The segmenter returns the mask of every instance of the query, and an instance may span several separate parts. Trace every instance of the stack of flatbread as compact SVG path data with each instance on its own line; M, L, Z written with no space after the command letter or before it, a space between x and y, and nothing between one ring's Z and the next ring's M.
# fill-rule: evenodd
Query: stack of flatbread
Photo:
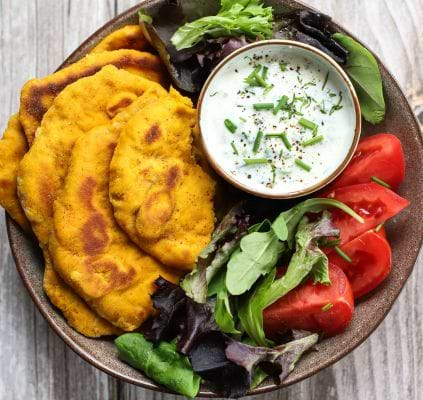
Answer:
M214 225L213 203L215 183L199 164L193 146L195 133L196 113L191 101L172 88L168 89L168 77L158 57L146 51L149 47L138 26L130 25L117 30L101 41L85 58L45 78L30 80L22 89L19 113L11 118L0 144L0 203L23 230L35 233L45 258L44 289L53 304L60 309L70 325L79 332L91 338L136 330L153 312L150 296L155 291L154 281L160 276L177 283L182 274L192 269L198 255L210 240Z

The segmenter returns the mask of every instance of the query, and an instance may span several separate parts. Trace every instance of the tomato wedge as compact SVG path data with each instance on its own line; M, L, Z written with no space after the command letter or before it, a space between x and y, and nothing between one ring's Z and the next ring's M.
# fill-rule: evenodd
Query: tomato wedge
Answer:
M340 267L346 274L353 290L354 298L358 298L368 293L382 283L390 273L392 261L391 260L391 248L387 240L378 233L372 231L368 231L341 247L342 251L351 258L352 262L347 261L334 252L330 253L328 257L330 262Z
M371 182L371 177L374 176L382 180L390 185L395 191L404 180L405 172L405 166L403 149L400 140L394 135L387 133L381 133L365 138L361 140L353 157L349 164L342 174L335 180L331 187L337 188L362 183L367 183Z
M360 184L334 189L325 195L329 198L334 198L344 203L350 207L360 215L364 219L364 223L360 223L341 211L336 209L332 209L332 222L340 231L341 244L345 244L365 232L388 220L409 205L409 201L401 197L392 191L376 183L370 183L366 184Z
M329 264L329 274L331 281L331 285L315 284L310 280L290 292L275 303L265 309L263 314L265 331L268 337L275 338L288 329L302 329L315 332L323 332L327 335L331 336L344 331L349 324L352 318L354 309L354 302L352 290L347 278L342 269L335 265Z

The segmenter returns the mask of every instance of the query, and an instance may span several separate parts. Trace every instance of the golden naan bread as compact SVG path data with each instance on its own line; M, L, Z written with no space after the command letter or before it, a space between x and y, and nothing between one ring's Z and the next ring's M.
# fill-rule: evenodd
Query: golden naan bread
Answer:
M116 327L97 315L88 307L86 303L73 292L58 275L53 269L47 252L45 256L44 290L54 306L61 310L69 325L80 333L88 337L96 337L112 335L119 335L122 331Z
M22 158L27 151L28 145L21 125L18 116L15 115L10 118L2 139L0 141L0 204L15 221L26 231L30 231L30 225L19 202L17 195L17 188L16 177L18 172L19 164Z
M167 74L159 58L151 54L134 50L123 50L110 51L99 53L89 54L81 60L53 74L41 79L34 79L27 82L22 89L19 116L22 124L29 144L32 145L37 130L40 125L44 115L50 107L55 99L66 87L82 78L94 75L107 65L113 65L118 68L160 83L166 84L167 80ZM72 107L71 102L68 106Z
M152 313L153 309L150 295L154 292L154 282L160 275L175 282L180 277L170 273L151 257L147 255L131 242L115 221L109 198L109 166L119 135L121 123L96 128L79 138L73 150L68 172L62 192L55 203L54 230L50 238L49 247L55 269L76 292L100 315L115 325L127 331L131 331L139 327Z
M112 51L122 49L130 49L142 51L149 48L149 44L144 35L139 25L127 25L113 32L107 36L94 47L91 51L91 53L97 53L107 51Z
M110 200L113 206L115 217L120 225L133 241L164 264L182 270L189 270L193 268L197 256L210 240L214 225L213 201L216 182L196 163L192 153L192 130L195 124L196 114L189 99L183 97L172 89L170 95L150 102L128 122L120 137L110 168Z
M149 88L156 87L163 90L159 84L148 80L112 66L107 66L93 76L81 79L70 85L59 94L44 117L39 130L39 134L33 145L23 159L20 165L18 179L18 193L23 208L42 247L46 246L52 227L53 204L62 187L72 149L76 140L94 127L109 123L112 118L129 105Z

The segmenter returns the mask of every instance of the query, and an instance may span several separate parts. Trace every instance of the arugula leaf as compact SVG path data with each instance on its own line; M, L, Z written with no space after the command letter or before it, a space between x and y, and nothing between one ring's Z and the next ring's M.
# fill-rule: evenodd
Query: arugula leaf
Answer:
M226 285L230 294L235 295L240 295L248 291L260 276L266 274L275 266L280 255L284 247L272 229L267 232L253 232L245 236L240 243L240 250L233 254L228 263L227 268Z
M318 238L336 236L340 232L331 225L329 213L324 213L321 219L316 222L309 222L307 217L304 217L299 224L296 236L296 250L291 259L286 273L282 278L275 280L276 268L258 284L255 289L239 308L238 313L242 326L251 338L259 345L264 346L268 346L269 342L265 337L263 326L263 310L285 295L296 287L311 273L315 280L326 284L330 283L328 272L328 261L326 256L319 248L317 242Z
M238 36L245 35L254 39L258 38L263 39L267 39L272 37L272 26L273 16L272 7L264 7L260 0L221 0L221 9L216 16L207 16L185 24L178 29L170 40L177 50L189 48L200 42L206 35L211 37L234 36Z
M275 220L272 225L272 228L274 232L277 236L279 240L284 241L287 239L289 231L288 232L288 227L285 220L283 215L281 213Z
M386 110L383 92L383 87L381 75L377 62L373 55L364 47L350 37L336 32L332 37L343 46L348 52L347 61L344 68L351 79L357 93L360 103L363 118L367 121L373 124L378 124L384 120Z
M147 376L156 382L174 391L190 398L194 398L198 393L200 386L201 379L193 370L187 357L181 355L177 352L175 343L162 342L155 348L151 342L146 340L142 334L138 333L127 333L118 337L115 342L120 358L135 368L142 370Z

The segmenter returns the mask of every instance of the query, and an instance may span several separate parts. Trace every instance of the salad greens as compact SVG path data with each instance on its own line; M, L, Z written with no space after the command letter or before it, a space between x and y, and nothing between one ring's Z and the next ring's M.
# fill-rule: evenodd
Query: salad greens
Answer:
M118 337L115 342L120 358L132 366L143 371L148 377L174 391L190 398L194 398L198 393L200 387L201 379L193 370L188 358L177 353L175 342L168 343L163 341L155 348L151 342L146 340L142 334L138 333L127 333Z
M250 233L241 239L240 248L232 254L227 267L226 285L230 294L235 295L240 295L246 293L261 276L269 273L272 268L274 268L281 254L287 249L283 242L286 242L288 248L293 250L294 244L294 237L298 224L303 216L308 212L320 212L329 207L335 207L342 210L360 222L363 222L362 218L347 206L337 200L331 199L318 198L307 200L286 211L281 213L270 227L268 231L262 232L255 231Z
M363 118L367 121L373 124L378 124L384 120L386 108L383 93L383 88L381 74L376 60L372 54L364 47L350 37L340 33L334 33L333 38L341 44L348 52L347 61L344 68L351 79L357 93L360 103Z
M296 251L292 256L286 272L281 278L274 280L275 276L275 271L267 276L254 292L242 305L238 311L238 314L242 325L250 337L259 345L265 346L270 344L265 337L263 326L263 310L295 288L310 274L316 283L330 284L328 269L328 261L326 256L320 249L316 240L326 237L338 236L340 232L331 225L329 213L324 213L321 219L315 222L310 222L306 216L300 221L296 235Z
M217 15L213 16L207 16L185 24L178 29L170 40L177 50L187 49L200 42L206 35L215 38L225 36L238 36L245 35L252 38L268 39L272 37L272 29L273 13L271 7L264 7L260 0L221 0L221 8Z

